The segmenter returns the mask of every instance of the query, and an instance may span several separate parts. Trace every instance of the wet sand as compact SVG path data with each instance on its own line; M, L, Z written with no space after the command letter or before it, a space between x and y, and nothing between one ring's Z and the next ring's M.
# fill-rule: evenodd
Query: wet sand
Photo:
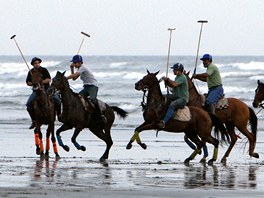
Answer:
M105 148L105 144L86 130L78 137L79 143L85 145L87 149L85 152L79 151L70 143L71 132L66 132L62 135L63 141L71 148L70 152L66 152L59 148L61 159L56 162L52 149L48 160L41 160L35 153L33 132L27 129L28 124L1 124L0 137L0 197L77 197L148 197L264 197L264 166L263 159L264 153L263 132L259 131L258 140L256 150L260 155L260 159L252 159L247 155L248 145L244 139L238 141L229 157L226 165L221 164L220 160L228 146L219 147L219 158L213 166L198 163L202 156L199 156L186 167L183 162L192 151L183 141L183 134L160 133L156 139L154 130L142 133L141 138L148 146L145 151L135 143L131 150L126 150L125 146L133 133L133 129L123 129L113 128L112 132L114 144L110 152L108 167L102 166L98 161ZM209 146L209 156L212 156L213 147Z

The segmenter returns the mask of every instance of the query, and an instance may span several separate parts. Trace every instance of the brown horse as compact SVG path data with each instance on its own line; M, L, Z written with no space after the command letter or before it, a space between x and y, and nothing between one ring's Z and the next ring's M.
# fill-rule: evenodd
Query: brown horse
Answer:
M197 147L193 153L184 161L187 165L191 159L192 161L198 153L200 153L201 149L205 144L207 142L214 145L214 154L212 159L207 162L211 165L217 158L218 149L219 141L211 136L212 124L211 118L207 112L199 108L195 107L189 107L191 114L191 119L188 121L180 121L173 119L169 120L166 124L166 127L162 130L169 132L178 133L183 132L195 143ZM167 106L164 96L162 94L159 84L159 82L156 76L159 72L153 73L148 72L147 70L148 74L135 84L135 89L138 90L148 91L147 102L144 108L143 115L145 122L136 128L133 136L130 141L127 145L127 149L130 149L132 147L132 143L136 140L139 145L144 149L146 149L146 144L141 142L139 135L141 131L154 129L158 130L157 124L165 114Z
M45 90L44 87L41 73L39 70L35 69L36 70L32 70L31 69L33 90L34 90L37 96L35 100L33 101L32 105L33 107L36 120L36 125L34 130L35 138L36 151L37 155L40 155L42 159L44 156L44 148L43 144L42 137L41 127L43 124L48 125L46 133L46 144L45 157L49 157L50 141L50 134L51 136L51 140L53 145L53 149L55 154L56 159L60 158L57 147L54 132L55 112L53 100L47 95Z
M256 108L260 106L263 107L261 103L264 99L264 84L258 80L258 82L257 80L258 85L255 91L255 95L254 100L252 104L254 108Z
M52 80L51 89L56 88L60 93L61 97L63 106L63 110L61 118L63 124L56 132L57 139L59 144L64 150L69 151L69 147L63 143L60 133L70 129L75 128L74 133L71 140L75 147L79 150L85 151L86 149L83 145L79 145L76 139L80 132L85 128L89 128L91 132L106 143L106 149L103 155L101 156L100 161L102 164L108 166L107 161L109 154L110 149L113 144L111 136L111 128L115 119L114 111L123 119L127 117L128 113L122 109L116 106L110 106L107 104L100 101L98 103L103 106L103 113L107 119L107 123L103 124L101 121L100 116L96 110L93 104L90 100L86 100L86 109L84 106L80 98L79 94L73 92L70 87L68 81L65 76L64 77L65 72L62 73L58 71L56 75Z
M235 98L227 98L228 102L228 108L220 109L216 109L216 115L219 120L225 124L229 135L231 139L229 147L221 160L222 163L226 163L227 158L231 151L237 140L237 136L235 132L235 127L248 138L249 142L249 155L256 158L260 158L259 157L258 153L254 153L255 146L257 137L257 119L256 115L253 110L240 100ZM188 73L184 75L188 76L187 77L189 89L189 101L188 105L198 107L204 109L203 105L202 96L198 92L194 84L190 78ZM252 133L247 128L248 120L250 124Z

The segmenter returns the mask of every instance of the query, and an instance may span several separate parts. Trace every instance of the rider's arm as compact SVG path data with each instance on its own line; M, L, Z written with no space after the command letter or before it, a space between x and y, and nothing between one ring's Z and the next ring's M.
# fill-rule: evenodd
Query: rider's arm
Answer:
M209 74L207 73L203 73L201 74L195 74L194 73L193 78L206 82L208 77L209 77Z
M78 72L76 72L72 74L65 78L70 79L76 80L80 75L80 73Z
M166 77L163 77L163 79L168 86L174 88L172 87L177 87L178 85L178 83Z

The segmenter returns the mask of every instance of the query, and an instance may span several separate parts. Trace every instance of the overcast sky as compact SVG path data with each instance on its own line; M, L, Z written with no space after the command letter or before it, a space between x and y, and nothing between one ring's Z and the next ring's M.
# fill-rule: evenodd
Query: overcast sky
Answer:
M83 38L81 31L89 33L91 37L85 39L80 54L87 55L167 55L169 38L168 28L176 28L172 35L171 55L196 55L199 33L201 25L196 21L201 20L209 20L203 27L200 50L200 55L207 52L216 55L264 55L264 0L258 0L0 0L0 45L0 55L20 55L17 47L10 37L15 34L15 38L24 55L71 55L76 54Z

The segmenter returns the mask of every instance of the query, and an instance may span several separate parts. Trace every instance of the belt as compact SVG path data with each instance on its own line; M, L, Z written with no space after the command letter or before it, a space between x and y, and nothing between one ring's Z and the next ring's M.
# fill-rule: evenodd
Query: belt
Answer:
M219 85L208 88L210 89L208 90L213 89L219 87L223 86L222 85L222 84Z

